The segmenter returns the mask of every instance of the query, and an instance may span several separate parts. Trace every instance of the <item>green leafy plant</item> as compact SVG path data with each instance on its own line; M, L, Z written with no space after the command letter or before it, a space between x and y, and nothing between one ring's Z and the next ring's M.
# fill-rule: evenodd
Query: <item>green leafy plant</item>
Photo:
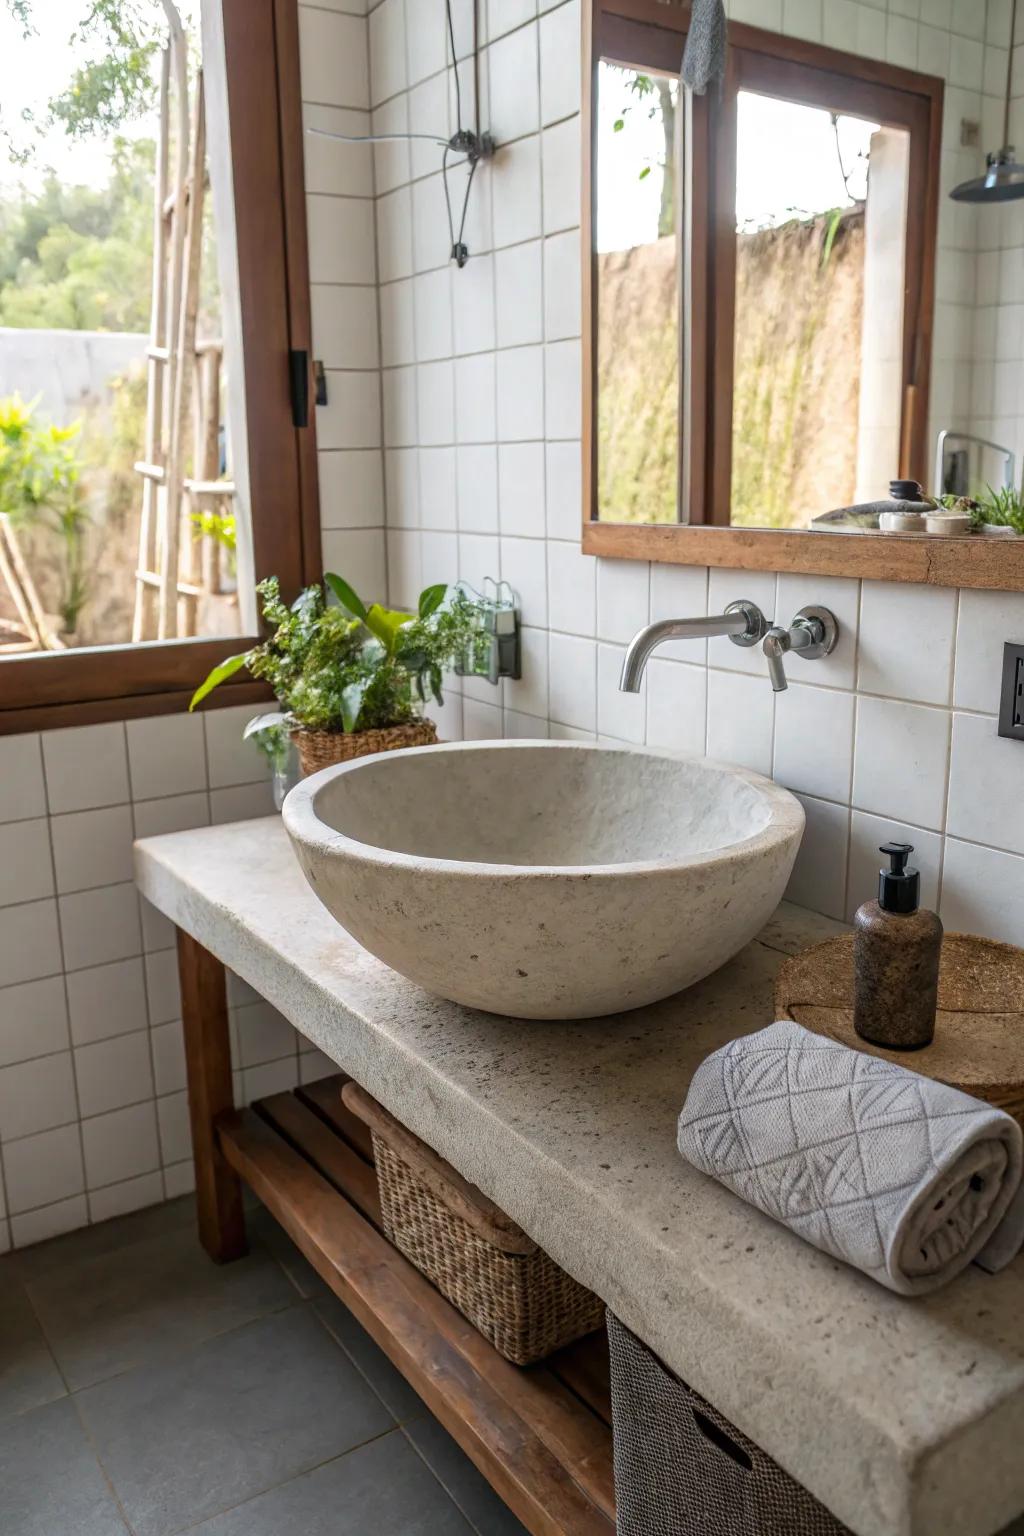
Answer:
M39 122L35 113L27 109L21 113L22 131L52 124L61 126L70 138L105 136L151 112L157 93L157 73L152 66L168 31L185 36L184 20L193 21L194 6L169 0L81 0L67 43L74 66L66 84L51 97ZM46 0L0 0L28 38L35 34L35 15L45 9ZM0 143L6 140L10 160L22 164L31 158L33 145L13 141L11 129L0 121Z
M189 707L194 708L215 688L243 668L271 685L283 712L250 723L250 735L283 723L292 728L353 732L408 723L417 717L419 705L431 697L441 705L443 672L464 652L475 627L475 608L461 592L439 583L422 591L416 614L365 604L348 582L332 572L323 579L338 605L330 605L324 587L311 585L289 607L281 599L277 578L268 578L257 587L269 637L248 652L236 654L215 667L196 691Z
M989 484L976 497L945 494L938 498L939 504L944 510L969 514L973 529L978 530L986 525L1008 527L1024 537L1024 496L1014 487L1003 487L997 490Z
M834 208L825 215L826 225L820 260L820 266L823 268L827 266L831 256L837 233L842 222L843 210L839 208Z
M1019 535L1024 535L1024 499L1015 487L1003 487L997 490L990 485L986 485L985 490L976 500L978 510L974 517L976 523L1012 527Z
M212 511L200 511L189 514L194 530L193 538L197 540L209 536L226 551L228 569L233 577L237 572L237 528L235 514Z
M651 175L656 163L662 174L658 229L659 237L669 236L675 233L675 124L677 97L668 78L628 70L619 66L603 65L604 69L620 79L627 94L633 100L628 100L612 123L612 132L621 133L625 128L627 119L634 110L644 109L648 120L659 123L663 131L663 151L656 161L649 157L644 160L638 172L638 181L644 181Z
M234 554L237 548L236 521L234 514L205 511L191 513L191 521L195 529L194 538L211 537L229 553Z
M44 527L63 541L63 570L60 609L64 630L73 631L88 595L84 555L84 533L88 518L79 490L80 464L76 443L81 423L62 428L39 420L35 414L36 401L26 403L17 393L0 401L0 515L7 517L14 529Z
M243 740L251 740L275 773L284 773L287 767L292 748L286 717L279 711L258 715L248 722L243 732Z

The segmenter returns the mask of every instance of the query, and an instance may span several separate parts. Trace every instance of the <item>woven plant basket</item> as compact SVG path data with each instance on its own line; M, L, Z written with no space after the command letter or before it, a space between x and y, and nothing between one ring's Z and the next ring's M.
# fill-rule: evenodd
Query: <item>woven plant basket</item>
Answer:
M433 744L438 741L436 727L432 721L425 719L397 726L353 732L296 729L290 735L297 748L303 777L308 776L326 767L362 756L388 751Z
M527 1366L601 1326L604 1316L603 1302L560 1269L511 1219L352 1082L342 1088L345 1105L371 1128L384 1231L388 1238L510 1362Z

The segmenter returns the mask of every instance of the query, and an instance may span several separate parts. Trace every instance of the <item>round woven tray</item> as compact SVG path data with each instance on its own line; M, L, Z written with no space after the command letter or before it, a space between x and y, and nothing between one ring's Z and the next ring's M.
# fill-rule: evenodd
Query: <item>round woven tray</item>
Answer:
M775 991L775 1018L789 1018L812 1030L871 1055L898 1062L921 1075L939 1080L1006 1110L1024 1126L1024 949L972 935L946 933L941 954L935 1038L930 1046L912 1051L891 1051L860 1039L853 1026L853 934L834 937L786 960L778 973Z
M433 744L438 741L436 727L432 721L425 719L406 724L382 729L365 730L350 733L299 729L290 733L298 751L303 776L308 776L324 768L362 756L388 751Z

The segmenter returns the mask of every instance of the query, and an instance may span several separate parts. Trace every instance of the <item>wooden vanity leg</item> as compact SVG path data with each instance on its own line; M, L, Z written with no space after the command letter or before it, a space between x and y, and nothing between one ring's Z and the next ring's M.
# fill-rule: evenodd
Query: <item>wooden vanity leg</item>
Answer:
M247 1252L241 1182L225 1160L217 1143L215 1123L218 1116L233 1109L233 1090L224 965L181 928L176 931L190 1112L195 1169L200 1243L217 1263L239 1258Z

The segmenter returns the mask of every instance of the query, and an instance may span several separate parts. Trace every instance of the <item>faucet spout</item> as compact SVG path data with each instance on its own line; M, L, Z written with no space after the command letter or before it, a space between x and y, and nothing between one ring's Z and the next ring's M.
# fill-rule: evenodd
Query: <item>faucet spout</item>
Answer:
M767 622L757 605L746 601L730 603L723 614L705 617L661 620L647 626L636 634L628 647L623 663L619 687L622 692L638 693L647 661L656 647L670 640L729 636L737 645L750 646L758 643L767 632Z

